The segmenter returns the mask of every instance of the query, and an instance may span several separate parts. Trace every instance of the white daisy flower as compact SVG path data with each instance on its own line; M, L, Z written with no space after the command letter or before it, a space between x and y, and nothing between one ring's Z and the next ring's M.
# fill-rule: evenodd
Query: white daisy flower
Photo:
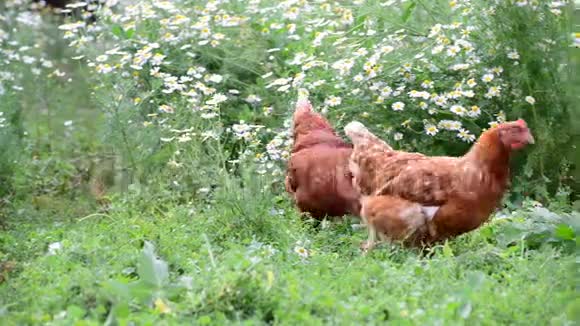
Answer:
M536 102L535 98L531 96L526 96L525 99L525 101L532 105L534 105Z
M392 109L395 111L403 111L405 106L406 105L402 102L396 102L392 104Z
M517 60L521 57L520 56L518 52L514 50L514 51L509 52L507 55L508 58L513 60Z
M461 128L463 129L460 129L457 135L457 137L466 142L472 142L475 140L475 136L471 134L470 134L468 130Z
M308 250L305 248L301 246L297 246L294 248L294 252L300 256L302 258L308 258L310 254Z
M476 86L477 85L477 81L476 83L475 79L472 78L467 81L467 85L472 88Z
M426 134L432 136L436 135L439 131L437 127L436 126L431 124L427 124L426 126L425 124L425 130Z
M337 106L341 104L342 100L340 97L335 96L331 96L325 100L325 104L331 107L333 107Z
M464 116L465 115L467 111L463 106L459 105L453 105L452 107L451 105L450 111L460 116Z
M494 77L494 75L492 74L486 74L482 77L482 81L483 81L487 83L488 83L492 81L493 81Z

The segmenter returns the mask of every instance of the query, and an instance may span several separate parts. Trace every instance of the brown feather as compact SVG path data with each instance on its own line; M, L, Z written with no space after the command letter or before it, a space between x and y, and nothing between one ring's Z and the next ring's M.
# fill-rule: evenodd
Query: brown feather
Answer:
M509 160L512 149L520 147L528 139L534 140L526 126L518 122L510 122L484 132L468 153L462 157L429 157L419 153L411 153L381 148L370 142L356 142L351 159L350 166L355 178L355 184L363 196L369 196L373 200L363 199L363 218L374 224L375 228L392 239L402 238L399 230L407 229L402 227L394 228L386 226L406 220L410 223L416 219L402 219L399 213L406 204L408 209L417 206L434 210L434 216L429 216L424 211L425 223L422 227L416 227L411 242L415 244L424 243L431 243L459 235L477 228L487 220L500 201L508 185L509 175ZM389 203L395 203L397 208L388 208ZM364 202L371 206L366 207Z
M304 101L298 103L294 116L294 142L288 166L285 184L287 192L291 195L300 211L309 213L316 218L322 218L326 216L341 216L349 214L357 216L360 214L360 207L359 196L352 184L352 176L348 167L350 156L352 152L352 145L345 142L338 136L328 121L320 115L313 111L309 103Z

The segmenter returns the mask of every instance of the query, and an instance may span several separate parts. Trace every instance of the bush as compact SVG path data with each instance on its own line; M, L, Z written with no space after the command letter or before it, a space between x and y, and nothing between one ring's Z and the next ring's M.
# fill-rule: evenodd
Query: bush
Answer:
M95 71L94 80L98 98L109 117L115 141L129 168L142 180L167 162L185 174L193 169L180 154L189 151L190 143L203 144L197 152L214 160L221 160L227 168L249 158L263 166L262 172L281 173L277 163L287 157L288 135L280 134L281 122L288 118L298 91L310 93L311 99L340 126L352 119L362 120L397 147L435 154L462 155L484 129L507 119L525 118L539 140L525 160L519 156L515 171L527 189L518 191L544 196L560 187L564 156L554 152L569 142L569 104L560 70L570 38L563 30L570 16L563 5L551 1L521 2L413 1L401 3L390 2L388 11L381 2L361 1L357 5L301 2L256 2L248 5L226 2L143 2L125 7L102 8L98 22L88 26L83 20L62 25L64 36Z

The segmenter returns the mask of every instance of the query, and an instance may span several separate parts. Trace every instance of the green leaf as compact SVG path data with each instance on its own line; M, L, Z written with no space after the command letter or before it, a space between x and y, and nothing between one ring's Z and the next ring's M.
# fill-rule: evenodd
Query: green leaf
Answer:
M472 306L470 302L468 302L459 307L458 311L461 318L466 319L469 317L472 311Z
M120 282L116 280L110 280L103 285L109 296L109 299L115 302L122 301L126 301L130 299L130 291L128 286L124 283Z
M141 279L145 282L158 288L159 288L166 284L169 278L168 265L165 261L156 258L153 244L148 241L145 241L143 249L138 268L138 273Z
M455 257L454 256L453 250L450 246L448 242L446 242L443 247L443 256L447 258Z
M207 316L203 316L199 318L198 318L197 322L201 325L207 325L211 324L212 319L210 318L212 317L205 315Z
M115 317L118 318L126 318L129 316L130 312L129 304L127 303L121 303L116 305L115 305L112 311L113 311Z
M82 318L85 314L85 310L82 308L76 305L71 305L67 307L67 314L74 320L82 319Z
M568 225L564 224L560 224L556 227L555 232L555 234L557 238L564 240L574 240L575 238L575 233L573 229Z
M483 272L479 271L473 271L468 273L466 277L468 285L469 283L471 287L471 289L479 289L486 279L486 275Z
M113 26L111 30L112 34L118 37L123 37L124 35L124 33L122 27L119 25L113 25Z
M127 39L131 39L135 32L135 29L131 28L129 29L125 32L125 36Z
M411 1L404 10L402 17L402 21L405 22L407 22L414 11L416 7L416 3L415 1Z

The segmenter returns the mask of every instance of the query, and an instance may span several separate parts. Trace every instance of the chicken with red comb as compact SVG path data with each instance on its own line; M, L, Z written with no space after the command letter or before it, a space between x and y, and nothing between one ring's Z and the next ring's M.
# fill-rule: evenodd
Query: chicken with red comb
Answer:
M477 228L485 222L500 202L508 185L509 177L509 163L512 152L534 143L534 139L524 120L503 123L484 132L468 152L463 157L431 157L418 153L412 153L394 150L368 130L365 126L358 122L351 122L344 129L353 142L354 148L350 163L355 188L359 191L362 197L361 215L368 225L369 231L369 240L365 245L366 249L372 248L378 235L382 240L397 241L412 245L427 245L466 233Z
M360 211L359 194L353 189L352 176L348 167L352 146L339 137L326 119L314 111L308 99L300 99L297 103L293 118L293 134L294 142L287 168L287 175L285 181L286 190L292 197L296 205L301 212L308 213L314 218L321 219L327 216L334 217L349 215L358 216Z

